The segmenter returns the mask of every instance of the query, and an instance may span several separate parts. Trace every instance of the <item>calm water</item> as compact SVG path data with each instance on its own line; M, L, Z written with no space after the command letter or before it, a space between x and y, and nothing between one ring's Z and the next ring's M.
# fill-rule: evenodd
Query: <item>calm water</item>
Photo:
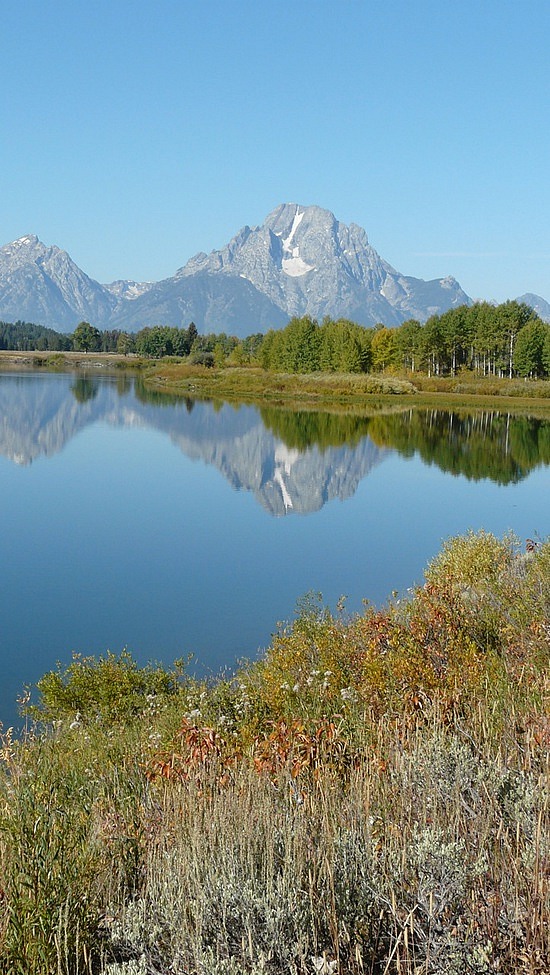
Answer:
M96 653L128 647L141 662L154 658L169 663L177 656L193 654L200 672L216 671L267 646L278 621L291 619L298 597L317 590L332 607L343 593L351 610L360 609L363 598L382 603L393 589L402 591L421 580L423 568L447 536L479 527L501 534L511 528L522 538L549 534L550 423L490 413L462 418L448 413L411 411L366 419L167 400L146 394L128 380L29 374L0 376L1 638L0 720L7 724L15 721L15 699L24 684L33 682L59 660L69 663L71 652Z

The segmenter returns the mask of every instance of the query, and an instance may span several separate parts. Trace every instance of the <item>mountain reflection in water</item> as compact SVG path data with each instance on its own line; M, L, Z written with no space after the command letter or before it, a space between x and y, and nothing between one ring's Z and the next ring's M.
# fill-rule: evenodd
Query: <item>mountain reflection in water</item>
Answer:
M102 421L114 426L151 428L163 432L188 457L216 467L235 489L249 491L273 515L314 512L334 498L351 498L362 480L394 450L406 457L416 456L446 472L475 480L488 479L500 484L517 483L538 465L550 464L550 422L497 411L455 412L439 409L411 409L367 415L239 406L165 396L125 377L114 380L87 375L71 376L26 375L0 375L0 452L15 463L24 464L56 454L85 427Z
M127 646L140 662L192 655L198 672L217 671L268 646L277 620L290 620L298 598L309 591L319 592L332 608L345 593L350 612L360 611L363 598L380 605L394 588L402 592L422 579L422 571L448 535L481 528L499 534L512 529L522 539L548 533L549 437L548 422L493 412L424 411L393 404L393 412L372 400L361 414L258 408L170 397L148 390L127 376L109 377L88 370L85 375L40 373L0 374L0 493L3 514L0 535L0 616L3 630L0 639L0 723L16 721L14 701L24 684L35 681L58 660L68 662L72 651L97 654Z

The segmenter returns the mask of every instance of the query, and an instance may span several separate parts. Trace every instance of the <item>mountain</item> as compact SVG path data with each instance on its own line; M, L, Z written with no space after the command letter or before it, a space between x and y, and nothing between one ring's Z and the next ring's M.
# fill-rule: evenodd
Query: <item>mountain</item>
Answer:
M190 276L177 275L153 285L147 292L130 303L120 303L113 318L113 327L128 331L136 331L145 326L167 324L185 327L193 320L202 333L223 332L241 337L286 325L290 317L250 282L238 276L225 276L200 272Z
M427 282L402 275L380 256L369 243L366 232L356 224L344 225L329 211L315 206L303 207L296 204L283 204L270 213L261 226L252 228L246 226L220 251L196 255L176 275L176 279L194 279L198 275L210 274L227 279L238 277L249 282L272 301L287 318L306 314L319 319L326 315L333 317L346 317L365 325L380 323L396 326L410 316L424 320L431 315L471 301L452 277Z
M524 303L532 307L543 321L550 323L550 303L543 298L533 293L527 293L515 299L519 303Z
M8 321L23 320L54 328L59 331L72 330L79 321L86 319L101 328L108 327L118 300L103 286L86 275L71 259L67 253L56 246L46 246L34 235L28 235L0 248L0 318Z
M118 299L126 299L130 301L142 295L152 288L154 284L153 282L138 282L130 280L117 280L109 284L105 284L103 287Z
M261 226L243 228L223 249L195 255L173 276L159 282L116 281L105 286L91 279L57 246L48 247L34 236L26 236L0 249L0 319L24 319L61 330L71 330L84 318L100 328L118 328L135 331L147 325L166 324L186 327L192 319L201 332L224 331L241 336L283 326L294 315L345 317L367 326L381 322L394 327L412 316L424 322L429 316L471 301L453 277L426 281L401 274L376 253L362 227L340 223L330 211L318 207L284 203L270 213Z

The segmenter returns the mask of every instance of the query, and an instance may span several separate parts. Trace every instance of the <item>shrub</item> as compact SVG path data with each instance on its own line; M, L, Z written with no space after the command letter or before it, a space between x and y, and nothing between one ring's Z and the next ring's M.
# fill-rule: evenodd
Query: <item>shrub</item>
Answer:
M209 368L213 368L215 365L215 357L213 352L198 350L191 353L187 361L189 365L202 366Z
M35 719L47 722L77 716L82 721L121 721L128 720L142 713L154 700L176 695L179 690L183 664L177 661L172 672L150 664L141 668L127 651L123 651L118 655L109 652L97 658L74 654L71 664L65 667L58 663L57 669L46 674L37 683L40 700L39 704L27 706L26 712Z

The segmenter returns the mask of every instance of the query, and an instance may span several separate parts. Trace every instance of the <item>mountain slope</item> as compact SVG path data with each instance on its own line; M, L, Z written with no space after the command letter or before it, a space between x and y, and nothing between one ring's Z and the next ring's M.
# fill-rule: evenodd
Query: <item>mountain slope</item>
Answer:
M222 250L194 256L175 276L188 279L205 272L229 278L238 276L248 281L269 298L287 316L308 314L320 319L325 315L350 318L364 325L377 324L397 325L410 316L425 320L429 315L471 301L453 278L427 282L400 274L373 249L364 230L353 223L348 226L340 223L331 212L315 206L303 207L296 204L283 204L270 213L261 226L252 228L246 226Z
M543 321L550 323L550 303L538 295L531 293L527 293L515 299L519 303L524 303L532 307Z
M194 321L200 332L224 332L241 337L257 332L284 326L289 317L264 294L248 281L238 277L223 277L207 272L200 272L187 278L176 276L155 284L144 294L129 302L120 303L113 318L114 326L129 331L134 331L146 326L168 324L183 327Z
M80 320L87 319L99 327L107 327L117 303L117 299L100 284L87 276L71 259L67 253L55 246L46 246L34 235L28 235L0 248L0 317L6 320L25 320L61 330L73 328Z

